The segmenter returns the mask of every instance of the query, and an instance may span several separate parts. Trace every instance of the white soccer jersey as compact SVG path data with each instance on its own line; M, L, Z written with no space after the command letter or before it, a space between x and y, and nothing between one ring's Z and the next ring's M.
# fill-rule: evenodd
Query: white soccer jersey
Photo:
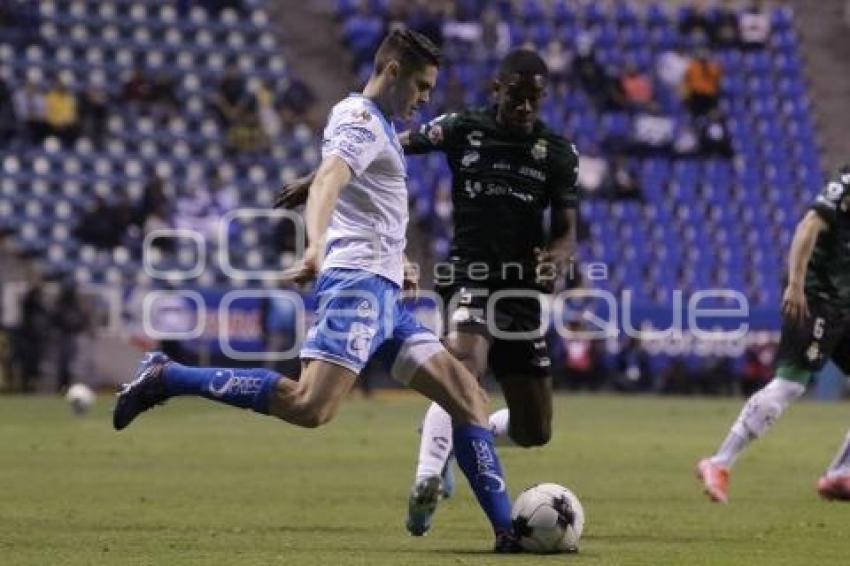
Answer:
M334 155L344 160L354 172L351 181L342 190L328 228L326 243L326 255L321 269L338 268L360 269L383 276L401 286L403 278L403 255L406 244L406 229L408 221L408 196L406 184L406 166L402 149L395 130L372 101L358 94L353 94L334 106L323 135L322 158Z

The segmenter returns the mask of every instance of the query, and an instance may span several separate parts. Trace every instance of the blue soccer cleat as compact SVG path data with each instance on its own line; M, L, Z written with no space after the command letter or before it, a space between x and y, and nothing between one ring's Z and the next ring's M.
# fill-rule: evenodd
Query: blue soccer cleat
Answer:
M408 516L406 526L409 533L413 536L423 536L429 531L433 516L443 492L441 477L434 475L426 478L416 483L411 490L409 498Z
M160 352L148 352L143 359L134 375L132 382L125 384L117 396L117 401L113 413L113 425L116 430L121 430L128 426L139 414L158 404L162 404L168 397L166 393L163 372L165 365L171 361L166 355Z

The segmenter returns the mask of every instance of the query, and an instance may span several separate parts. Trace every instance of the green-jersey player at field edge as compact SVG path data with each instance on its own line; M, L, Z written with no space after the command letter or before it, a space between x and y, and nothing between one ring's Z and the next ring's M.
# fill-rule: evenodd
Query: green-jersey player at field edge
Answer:
M845 167L834 180L828 183L796 228L789 255L789 277L782 304L783 320L781 339L776 361L776 377L748 400L723 443L715 454L698 462L697 473L710 499L724 504L728 498L729 473L738 456L753 440L762 436L775 422L787 406L802 395L813 376L830 358L845 374L850 374L850 167ZM818 492L826 499L850 500L850 434L848 434L832 463L818 482Z

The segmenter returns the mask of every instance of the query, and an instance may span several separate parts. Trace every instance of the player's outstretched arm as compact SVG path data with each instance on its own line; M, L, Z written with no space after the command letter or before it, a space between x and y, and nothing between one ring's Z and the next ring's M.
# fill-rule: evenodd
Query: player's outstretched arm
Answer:
M807 267L815 246L819 233L827 228L827 223L821 215L813 210L810 210L797 225L792 242L789 254L789 270L788 285L784 293L782 308L784 314L793 320L801 322L809 315L807 302L804 290L804 284Z
M318 271L321 261L321 252L324 248L325 234L342 188L349 183L352 176L352 172L348 164L339 157L332 155L323 160L317 171L308 196L306 209L304 215L309 244L299 264L292 268L285 278L298 284L303 284L313 279Z
M317 171L313 171L305 175L298 178L282 187L276 196L272 206L275 208L293 209L307 202L310 187L315 180Z

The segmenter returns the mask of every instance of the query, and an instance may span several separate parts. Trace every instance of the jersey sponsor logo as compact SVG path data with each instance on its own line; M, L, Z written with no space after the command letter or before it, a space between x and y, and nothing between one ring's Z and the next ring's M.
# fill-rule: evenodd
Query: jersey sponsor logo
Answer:
M530 202L534 199L533 195L514 190L512 187L495 183L488 183L484 192L484 196L512 196L524 202Z
M479 130L474 130L467 135L467 140L470 146L475 147L480 147L482 144L483 132Z
M467 151L463 156L461 161L462 167L468 167L480 160L480 154L476 151Z
M346 123L338 125L333 132L333 136L341 136L354 143L361 144L375 142L377 138L374 133L367 128Z
M492 493L500 493L505 491L506 487L505 481L499 474L496 469L494 456L489 445L486 441L478 439L473 439L471 443L475 454L477 471L479 478L483 480L483 490Z
M532 147L531 152L532 157L537 161L541 161L546 159L548 155L548 144L547 140L540 138L542 139L538 139L534 146Z
M346 140L342 139L341 140L337 140L335 144L332 144L335 148L350 157L356 159L362 155L363 151L363 147Z
M494 170L499 170L510 171L511 169L511 164L507 162L501 161L500 161L493 163L493 166L492 166Z
M528 203L533 202L535 197L533 195L526 193L522 193L515 191L510 191L508 194L511 196L520 200L523 202Z
M470 199L476 198L480 195L487 196L510 196L518 199L525 203L533 202L535 198L533 194L526 193L516 190L509 186L498 183L489 182L485 184L479 181L474 181L466 178L464 186L464 191Z
M232 370L217 371L208 386L209 392L214 396L220 398L228 394L245 395L250 395L255 394L260 391L263 383L263 379L259 377L247 376L238 376L234 374Z
M464 187L464 191L471 200L481 195L488 196L510 196L518 199L526 203L533 202L535 198L534 195L516 190L509 186L497 183L486 183L486 185L479 181L474 181L466 178Z
M372 341L376 333L376 329L360 322L352 322L348 335L346 347L347 352L362 362L368 361Z
M545 182L547 178L546 174L542 171L526 166L524 166L519 169L520 174L540 181Z

